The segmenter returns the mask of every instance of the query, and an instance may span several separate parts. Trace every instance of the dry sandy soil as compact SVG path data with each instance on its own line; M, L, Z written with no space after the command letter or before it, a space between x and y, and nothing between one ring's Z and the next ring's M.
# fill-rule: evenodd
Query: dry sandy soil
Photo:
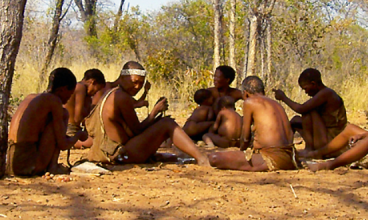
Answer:
M160 164L155 164L114 166L112 175L81 177L74 177L72 182L57 182L53 180L46 180L40 177L28 178L6 178L0 181L0 218L17 219L37 219L41 218L58 219L294 219L298 218L309 219L363 219L368 217L368 170L350 170L344 167L333 171L323 171L312 173L306 170L292 171L283 171L263 173L252 173L236 171L226 171L192 165ZM73 150L71 158L73 162L89 150ZM64 163L66 155L64 151L61 156Z

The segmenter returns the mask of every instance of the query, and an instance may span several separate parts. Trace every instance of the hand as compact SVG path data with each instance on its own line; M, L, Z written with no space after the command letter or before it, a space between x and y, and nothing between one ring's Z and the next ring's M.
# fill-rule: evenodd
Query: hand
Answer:
M85 131L79 131L75 134L78 135L78 139L81 141L86 141L88 138L88 133Z
M144 88L144 90L147 94L148 92L149 91L151 87L151 83L148 81L146 81Z
M163 97L161 97L156 103L154 107L153 111L155 111L155 115L159 113L160 112L162 112L168 110L168 105L169 107L168 103L167 98Z
M359 135L355 135L349 138L349 145L350 147L358 141L364 138L366 136L363 134L357 134Z
M283 101L283 100L286 96L284 92L281 90L279 89L275 90L277 89L272 89L272 90L275 94L275 98L276 100L280 100Z

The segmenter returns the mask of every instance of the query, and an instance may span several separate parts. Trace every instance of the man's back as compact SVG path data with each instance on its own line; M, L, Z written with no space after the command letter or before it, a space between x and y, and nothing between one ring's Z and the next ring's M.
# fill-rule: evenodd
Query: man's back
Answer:
M45 126L52 117L51 112L52 108L60 107L60 111L62 111L62 105L61 101L51 94L45 93L40 94L31 94L26 97L21 103L18 108L11 121L9 132L9 140L12 140L16 142L37 142L39 138L39 134L43 132Z
M244 102L244 108L249 108L249 110L253 116L253 126L252 130L254 131L254 148L271 147L275 147L286 146L293 143L293 133L287 116L284 109L280 104L273 100L261 95L257 95L249 98Z

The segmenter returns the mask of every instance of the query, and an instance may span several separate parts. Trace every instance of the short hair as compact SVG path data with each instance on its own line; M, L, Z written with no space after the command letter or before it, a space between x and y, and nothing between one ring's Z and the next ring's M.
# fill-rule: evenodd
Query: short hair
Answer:
M223 108L224 108L231 109L229 108L235 109L235 101L233 97L229 96L224 96L220 98L217 104L217 109L220 110Z
M321 85L322 83L321 74L317 69L311 68L306 68L300 75L298 80L299 86L302 83L309 83L313 81L318 84Z
M87 70L84 74L83 80L85 80L94 79L97 84L105 85L106 83L104 75L99 69L91 69Z
M225 65L221 65L223 66L219 66L215 69L221 71L224 77L224 78L229 79L229 86L232 83L235 78L235 71L232 67Z
M265 91L264 85L262 81L259 77L255 76L249 76L245 78L242 83L242 90L247 92L251 94L258 94L256 93L263 94L264 96L265 92L264 89Z
M75 75L72 72L72 71L67 68L55 68L50 74L49 78L49 82L47 90L49 92L55 92L56 89L61 87L66 86L68 90L72 90L75 89L77 83Z
M194 100L197 104L201 105L204 101L211 97L212 95L211 91L210 91L206 89L200 89L196 91L194 95Z
M136 69L145 70L143 66L139 63L135 61L128 61L128 62L124 64L123 69Z

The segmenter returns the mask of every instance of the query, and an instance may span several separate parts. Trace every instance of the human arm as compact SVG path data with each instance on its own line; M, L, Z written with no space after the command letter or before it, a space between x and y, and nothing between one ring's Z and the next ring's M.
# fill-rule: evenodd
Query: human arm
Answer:
M243 104L243 122L242 135L241 146L240 150L245 150L249 147L250 143L251 135L251 129L253 113L252 112L252 105L250 100L248 98Z
M148 101L145 100L148 93L151 87L151 85L149 81L146 81L146 83L144 87L144 92L141 97L137 100L136 100L134 104L134 108L138 108L146 106L147 108L148 106Z
M215 124L214 122L212 132L216 133L217 132L222 120L223 114L221 111L217 116L216 119Z
M297 103L288 98L282 90L276 89L271 90L275 93L275 99L283 102L296 112L300 114L303 114L311 111L322 105L327 102L328 96L327 92L323 90L319 91L316 95L304 103L302 104Z
M74 107L74 122L76 125L80 125L80 123L84 120L84 116L86 115L85 102L85 101L87 94L86 87L83 85L79 83L78 83L75 90L74 95L75 100Z
M82 131L77 132L75 136L71 137L68 137L65 133L66 130L64 121L67 116L68 118L68 112L67 110L62 108L61 101L58 99L54 97L49 97L51 98L46 99L50 106L50 112L52 116L52 125L55 137L56 145L60 150L65 150L70 149L70 147L74 145L78 140L84 141L88 138L88 134L86 132Z

